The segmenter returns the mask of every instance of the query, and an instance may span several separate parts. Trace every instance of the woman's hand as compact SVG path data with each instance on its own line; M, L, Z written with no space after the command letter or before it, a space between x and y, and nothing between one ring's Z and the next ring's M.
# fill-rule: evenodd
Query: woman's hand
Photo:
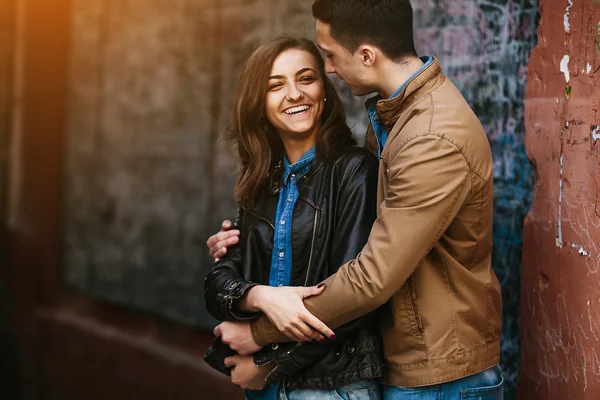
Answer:
M278 329L282 333L291 340L299 342L305 342L313 339L319 341L324 339L323 334L331 339L335 338L334 332L305 308L303 301L304 298L320 294L325 288L324 283L318 286L306 287L283 287L255 286L248 291L245 301L248 301L248 308L257 309L265 313L268 317Z
M237 355L225 358L224 363L226 367L231 367L231 379L232 383L244 389L259 390L263 389L266 384L265 380L271 369L271 367L259 367L254 364L253 356Z

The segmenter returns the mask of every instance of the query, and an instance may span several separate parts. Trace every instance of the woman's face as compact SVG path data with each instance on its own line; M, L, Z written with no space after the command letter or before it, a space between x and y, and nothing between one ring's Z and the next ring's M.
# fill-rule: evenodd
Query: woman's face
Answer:
M324 107L325 91L323 81L320 75L317 62L311 54L303 50L295 49L290 49L281 53L275 60L267 83L266 102L265 107L268 121L275 127L283 141L290 140L314 140L319 131L321 117Z

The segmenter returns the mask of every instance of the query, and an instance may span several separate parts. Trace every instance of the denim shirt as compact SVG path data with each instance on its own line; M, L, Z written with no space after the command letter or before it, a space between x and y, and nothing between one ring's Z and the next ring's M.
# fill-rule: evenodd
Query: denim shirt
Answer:
M388 137L388 133L383 123L377 114L376 109L376 102L373 102L367 111L367 113L370 119L378 142L378 158L380 158ZM393 98L399 95L403 90L409 81L411 80L427 67L433 63L434 59L430 56L424 56L419 58L425 63L422 67L412 75L394 92L390 98ZM383 97L379 96L378 101Z
M291 239L292 217L294 208L299 195L298 189L296 183L298 179L309 171L312 162L315 158L317 150L313 147L305 153L298 162L291 165L284 154L283 162L284 166L283 183L282 188L279 193L279 197L275 220L275 229L273 241L273 249L269 280L269 286L289 286L291 282L292 263L291 252ZM277 399L277 394L279 387L279 383L267 386L262 391L246 390L246 396L248 400L270 400Z

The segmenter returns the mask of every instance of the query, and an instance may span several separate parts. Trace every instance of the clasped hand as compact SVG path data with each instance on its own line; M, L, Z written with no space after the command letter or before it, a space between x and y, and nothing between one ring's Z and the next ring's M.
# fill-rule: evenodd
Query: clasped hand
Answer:
M318 295L325 289L325 284L318 285L320 286L304 287L282 287L256 286L251 289L248 294L248 302L258 309L265 313L270 320L277 328L281 332L292 341L305 342L312 340L323 341L324 337L335 338L334 332L306 309L303 300L308 297Z

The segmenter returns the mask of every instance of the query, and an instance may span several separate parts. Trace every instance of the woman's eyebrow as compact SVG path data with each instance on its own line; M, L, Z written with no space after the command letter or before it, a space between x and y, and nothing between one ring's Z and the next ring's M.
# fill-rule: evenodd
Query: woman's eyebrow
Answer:
M316 73L317 72L313 69L308 67L304 68L303 68L296 72L296 76L300 75L306 72L311 71Z
M317 72L313 69L308 67L304 68L303 68L297 71L295 75L297 76L309 71L316 73ZM268 80L277 79L284 79L286 78L282 75L273 75L268 78Z

